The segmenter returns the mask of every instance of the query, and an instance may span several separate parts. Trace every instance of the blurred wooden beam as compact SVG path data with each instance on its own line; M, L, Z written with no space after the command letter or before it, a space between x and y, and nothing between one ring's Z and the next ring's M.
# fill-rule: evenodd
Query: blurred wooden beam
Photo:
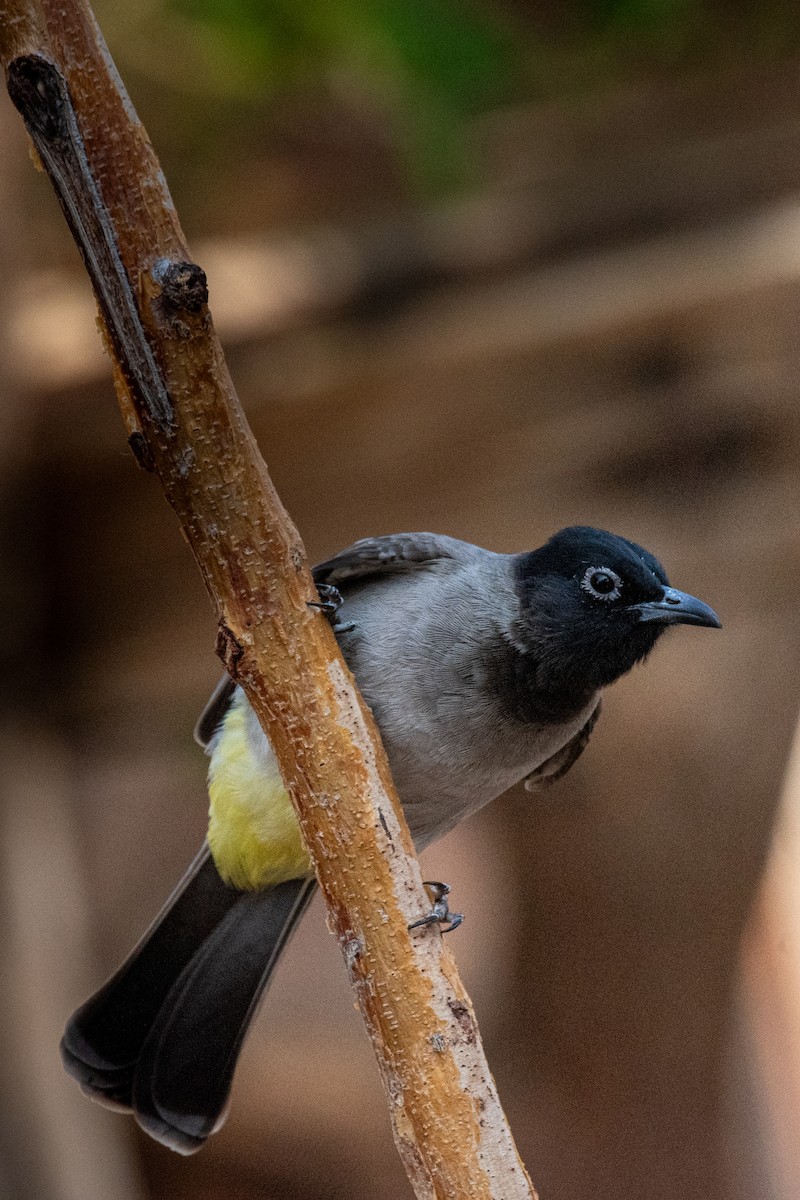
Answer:
M787 772L773 844L761 889L743 939L740 988L741 1015L740 1048L744 1055L745 1084L751 1108L749 1115L750 1133L756 1131L765 1176L775 1200L795 1200L800 1193L800 733L798 729Z
M0 1140L8 1195L18 1200L142 1200L144 1193L125 1122L98 1106L74 1103L74 1085L62 1070L58 1047L66 1016L89 990L92 958L88 935L89 923L70 818L69 761L64 747L35 724L18 721L6 725L0 738L0 776L3 780L4 803L0 813L0 978L4 1000L4 1018L0 1028Z
M532 269L506 271L497 279L455 277L449 285L421 292L407 311L403 305L381 317L382 345L389 339L396 364L408 367L427 362L459 363L488 355L543 348L559 342L607 334L759 289L800 281L800 201L788 200L702 230L673 234ZM219 335L228 346L272 340L328 320L353 318L349 306L369 296L369 269L361 234L330 230L296 241L236 240L197 244L198 258L205 263ZM88 284L71 274L54 271L29 276L23 283L8 332L10 357L27 390L48 392L90 383L108 371L94 330L95 304ZM336 377L359 370L364 352L347 338L338 354L334 343L323 370ZM491 225L468 222L468 241L491 237Z
M800 227L800 62L793 61L733 73L669 81L650 88L502 111L482 119L475 129L477 155L492 183L483 190L428 211L401 212L383 221L311 230L302 236L201 241L194 248L208 275L217 325L227 345L266 340L355 313L402 333L410 299L439 356L458 358L478 343L488 352L521 338L534 347L598 326L610 330L633 317L655 317L675 306L798 277L798 231ZM91 327L95 303L82 275L44 270L23 283L11 332L13 361L32 389L55 390L101 377L104 365ZM490 316L499 301L496 319L476 332L474 313Z

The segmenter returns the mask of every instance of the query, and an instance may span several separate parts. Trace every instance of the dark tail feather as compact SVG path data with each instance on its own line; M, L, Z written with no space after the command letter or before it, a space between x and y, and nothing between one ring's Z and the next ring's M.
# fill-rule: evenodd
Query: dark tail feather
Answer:
M133 1105L138 1123L156 1139L182 1153L193 1153L223 1120L239 1051L276 963L314 891L315 881L301 878L284 883L266 892L240 893L236 903L209 936L176 981L151 1028L137 1065L133 1093Z
M109 981L73 1014L62 1037L61 1050L65 1068L91 1097L114 1108L131 1108L135 1068L148 1033L174 983L194 954L239 898L240 893L224 884L215 868L208 847L204 846L148 931Z
M64 1066L90 1097L113 1108L134 1109L139 1123L157 1139L183 1153L193 1152L222 1121L238 1052L281 951L314 890L314 880L296 879L265 892L241 892L223 883L205 846L149 930L113 977L71 1017L60 1045Z

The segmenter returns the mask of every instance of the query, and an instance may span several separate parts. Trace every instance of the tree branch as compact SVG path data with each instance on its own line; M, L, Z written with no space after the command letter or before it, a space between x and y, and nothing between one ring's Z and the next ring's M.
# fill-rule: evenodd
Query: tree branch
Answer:
M449 953L436 931L410 937L406 927L428 908L416 858L370 713L359 696L326 620L306 607L315 594L301 540L275 492L234 392L208 310L204 273L191 260L157 160L119 80L90 10L79 0L3 0L0 42L9 91L47 171L91 277L131 447L141 465L156 472L200 567L219 619L218 651L231 675L245 688L280 762L382 1072L398 1147L418 1197L530 1200L535 1194L515 1148L481 1047L474 1015Z

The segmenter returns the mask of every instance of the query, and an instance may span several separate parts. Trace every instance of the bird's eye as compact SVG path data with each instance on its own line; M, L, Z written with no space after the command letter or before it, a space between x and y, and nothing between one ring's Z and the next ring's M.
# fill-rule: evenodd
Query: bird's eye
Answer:
M589 567L585 572L581 580L581 588L594 598L603 601L614 601L620 598L623 584L621 579L614 571L607 567Z

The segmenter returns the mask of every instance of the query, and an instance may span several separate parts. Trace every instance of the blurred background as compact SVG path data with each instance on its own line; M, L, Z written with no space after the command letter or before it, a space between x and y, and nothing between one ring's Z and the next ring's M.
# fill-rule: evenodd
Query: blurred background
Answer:
M536 546L563 524L594 523L640 541L663 559L674 583L713 604L725 622L721 634L680 628L610 694L588 751L562 784L540 797L511 793L424 855L425 876L448 880L467 921L453 942L520 1151L544 1200L796 1200L800 1195L800 839L793 785L782 789L800 698L797 373L800 357L800 18L793 0L541 0L128 0L97 0L97 18L160 157L195 257L208 271L211 304L237 387L278 489L316 561L364 534L429 528L508 551ZM79 259L45 179L32 170L21 124L5 97L0 107L0 479L3 726L0 732L0 986L0 1194L19 1200L407 1200L411 1193L394 1150L376 1069L319 903L300 929L243 1054L228 1124L195 1159L182 1159L139 1135L132 1121L91 1106L60 1070L56 1045L66 1016L129 950L193 855L205 832L205 763L190 729L218 675L213 616L187 548L153 478L139 472L128 452Z

